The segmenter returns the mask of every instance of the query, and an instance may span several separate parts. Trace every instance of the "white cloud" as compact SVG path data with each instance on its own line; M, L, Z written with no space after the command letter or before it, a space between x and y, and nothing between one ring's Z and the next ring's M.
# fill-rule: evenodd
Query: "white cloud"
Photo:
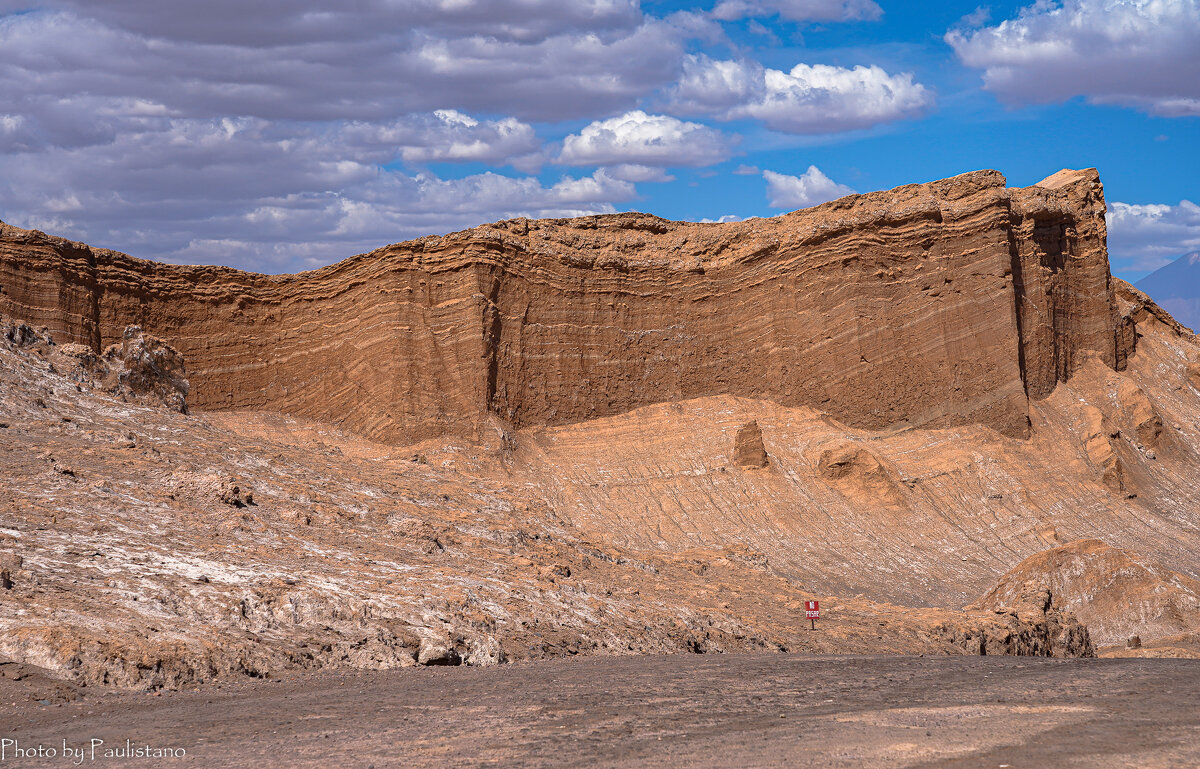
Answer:
M339 5L323 0L173 0L168 14L160 0L0 0L0 216L20 226L33 226L150 258L218 262L267 271L307 268L395 240L517 215L562 216L608 211L636 197L635 183L668 181L671 166L700 167L730 158L736 139L712 127L633 110L684 74L685 50L692 40L721 44L722 27L706 13L676 13L660 18L643 13L637 0L361 0ZM891 119L905 107L872 108L854 86L823 84L821 70L804 71L806 95L793 94L798 75L776 89L764 68L729 61L729 75L749 81L713 91L725 120L748 115L804 133ZM606 116L567 138L557 156L542 144L546 123ZM428 170L446 162L481 163L516 170L463 175ZM530 175L546 162L581 163L586 169L558 179ZM794 17L806 3L756 2L753 7ZM885 86L906 89L880 70ZM846 2L840 14L868 4Z
M752 61L715 60L703 54L687 56L684 60L682 77L669 90L670 103L673 110L682 114L712 114L726 117L732 109L761 99L766 95L765 69L762 65Z
M606 168L607 174L611 177L631 182L671 182L676 178L669 174L664 168L635 164L620 164Z
M553 179L482 172L451 180L419 169L437 162L480 162L530 173L546 161L542 142L529 121L584 118L621 112L679 76L685 43L720 27L696 14L644 16L636 0L360 0L339 6L323 1L176 0L169 9L149 0L29 0L0 0L0 218L153 258L218 262L267 271L304 269L395 240L516 215L563 216L610 211L637 195L632 182L667 178L661 169L623 167ZM390 170L400 161L409 171Z
M484 3L455 3L456 12L435 12L433 0L413 4L371 0L330 11L309 0L294 3L172 2L170 14L144 0L76 4L55 0L36 12L0 17L0 94L28 112L64 96L85 93L97 98L145 100L177 116L244 115L272 119L381 121L401 114L442 109L505 114L526 120L568 120L631 107L647 94L673 81L679 73L685 40L703 31L694 16L680 13L664 19L644 16L628 2L562 3L545 0L510 0L488 4L478 17L462 9L483 8ZM501 18L508 18L513 33L505 36Z
M684 64L684 75L669 91L670 109L680 114L707 114L723 120L750 118L761 120L770 128L787 133L814 134L853 130L920 115L932 104L932 95L924 86L915 82L911 73L889 74L877 65L848 68L825 65L798 64L789 72L771 69L750 61L715 60L701 55L686 57Z
M634 185L602 171L545 184L535 177L515 177L489 172L448 180L426 172L412 174L384 169L381 150L372 144L350 142L336 125L315 127L253 119L138 118L120 122L108 143L79 147L48 146L0 155L0 217L18 226L37 227L98 245L120 248L144 257L180 261L218 262L266 271L305 269L405 238L468 227L486 221L517 216L552 217L614 211L614 203L634 198Z
M747 17L761 17L778 15L783 18L795 21L829 21L874 20L882 16L883 10L872 0L720 0L712 12L714 17L723 20L735 20Z
M669 116L651 115L636 109L618 117L591 123L577 134L569 135L564 139L558 162L569 165L599 165L632 164L666 167L681 166L702 167L723 161L731 155L733 141L717 130L698 123L685 122Z
M822 172L814 165L810 165L806 172L799 177L777 173L769 170L763 170L763 176L767 183L767 194L770 206L774 208L793 209L809 207L855 193L850 187L835 182Z
M1011 103L1044 103L1084 95L1092 102L1132 106L1153 114L1167 116L1200 115L1200 5L1194 0L1067 0L1061 4L1042 1L1021 10L1017 17L987 28L950 30L945 37L964 64L983 70L984 87Z
M972 12L962 17L959 21L959 26L966 27L978 27L987 23L991 18L991 9L986 6L979 6Z
M1113 262L1121 268L1136 272L1154 270L1188 252L1200 250L1200 205L1184 199L1177 205L1156 204L1138 205L1110 201L1107 216L1109 254Z
M476 161L502 163L510 159L536 154L542 145L531 126L512 117L499 120L481 121L456 110L438 110L432 113L406 116L386 123L352 123L340 132L347 142L361 146L378 148L382 153L412 163L436 161Z

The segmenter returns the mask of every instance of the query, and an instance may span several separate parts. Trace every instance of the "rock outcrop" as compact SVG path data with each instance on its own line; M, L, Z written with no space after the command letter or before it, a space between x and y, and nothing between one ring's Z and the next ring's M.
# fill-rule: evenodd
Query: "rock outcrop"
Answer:
M735 437L734 443L733 460L735 464L745 468L763 468L769 464L769 458L764 445L761 429L756 421L751 421L739 428Z
M516 428L574 423L664 401L724 394L817 408L852 427L871 429L982 423L1010 436L1028 435L1028 398L1042 398L1069 375L1085 350L1117 367L1132 340L1117 338L1118 313L1108 272L1102 186L1094 170L1061 172L1028 189L1010 189L999 172L987 171L847 198L783 216L722 224L674 223L639 213L564 220L512 220L394 245L316 271L290 276L255 275L224 268L162 265L9 226L0 226L0 311L49 328L61 341L85 344L98 353L137 324L183 353L193 376L190 403L198 409L269 409L336 423L367 437L398 444L446 434L473 435L495 414Z
M23 565L23 558L19 554L8 552L0 552L0 589L11 590L14 586L14 578Z
M261 412L185 414L157 406L123 403L105 389L81 386L36 347L0 347L0 590L0 655L78 684L172 689L227 676L263 677L290 669L380 669L418 665L486 665L558 655L762 651L873 653L1085 655L1091 648L1062 634L1066 623L1048 612L897 606L866 595L839 598L809 581L824 558L799 575L786 559L800 550L782 538L782 568L751 542L762 543L761 533L746 525L717 547L697 547L695 521L684 534L692 547L627 547L618 530L574 523L574 510L553 498L528 455L539 438L523 430L503 456L457 441L427 444L425 461L415 461L412 449L373 443L328 426ZM683 458L687 477L703 478L695 463L644 440L624 441L590 441L576 459L605 459L619 470L615 449L637 453L645 467L665 467ZM715 424L713 478L720 483L777 485L796 472L793 457L784 452L780 472L728 472L730 433ZM696 403L703 415L725 411L709 398L660 408L687 422ZM803 602L819 596L823 609L820 633L806 630ZM637 490L642 502L666 508L674 482L650 494Z
M1095 651L1089 629L1072 613L1056 605L1052 591L1035 583L1025 583L1016 591L998 593L994 590L979 603L967 608L971 610L992 610L997 623L983 625L958 637L960 643L973 652L976 646L980 655L998 654L1032 656L1067 657L1094 657Z
M818 476L853 502L870 504L883 503L896 506L903 502L896 479L876 454L858 443L840 438L816 443L809 451L809 462Z
M768 650L800 652L1083 655L1138 634L1146 654L1200 650L1186 614L1200 570L1200 343L1148 299L1107 275L1100 185L1093 172L1064 172L1026 190L1006 188L999 174L983 172L839 201L774 219L726 225L677 224L635 214L540 222L512 221L389 247L309 274L268 277L223 269L159 265L8 227L0 231L0 305L29 320L3 323L0 352L0 604L0 654L75 681L151 688L299 668L487 664L559 655ZM1061 543L1100 538L1136 564L1081 548L1014 566ZM1117 597L1142 596L1130 625L1109 623ZM819 633L803 622L804 600L821 599Z
M102 357L108 368L103 374L103 387L115 394L154 399L181 413L187 413L186 399L189 389L183 356L160 340L145 333L136 325L125 329L120 343L106 347Z
M47 327L36 328L22 321L15 321L0 315L0 339L7 341L9 347L26 348L47 361L54 373L60 373L78 384L100 389L125 401L161 405L181 413L187 413L186 399L189 389L183 356L160 340L144 333L137 325L125 328L120 343L110 345L99 355L90 347L81 343L56 344Z
M1173 638L1189 636L1194 646L1200 638L1200 582L1166 568L1131 551L1112 547L1097 539L1083 539L1028 557L1002 577L997 584L974 608L997 609L1019 602L1032 591L1053 594L1055 607L1072 613L1088 626L1096 643L1105 646L1124 646L1132 636L1138 635L1137 648L1154 641L1164 643Z

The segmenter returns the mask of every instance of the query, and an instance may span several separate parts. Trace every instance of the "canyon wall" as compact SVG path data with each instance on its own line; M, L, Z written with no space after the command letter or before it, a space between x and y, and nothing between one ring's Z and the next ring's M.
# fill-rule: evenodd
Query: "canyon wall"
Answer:
M779 217L721 224L681 223L633 213L560 220L512 220L393 245L314 271L285 277L151 262L0 224L0 312L48 327L57 338L101 347L119 340L126 325L139 325L186 354L193 409L265 408L335 423L373 439L399 443L446 434L470 434L494 414L516 427L564 424L622 412L658 402L726 393L818 409L853 427L876 429L910 425L936 427L978 422L1014 437L1029 434L1029 398L1044 398L1088 350L1113 367L1125 360L1133 334L1120 332L1106 256L1103 188L1094 170L1061 172L1028 189L1012 189L995 170L846 198Z

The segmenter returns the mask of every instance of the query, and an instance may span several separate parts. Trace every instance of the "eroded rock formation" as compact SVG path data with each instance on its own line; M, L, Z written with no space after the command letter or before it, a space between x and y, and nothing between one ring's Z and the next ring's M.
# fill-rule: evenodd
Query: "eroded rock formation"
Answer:
M19 349L25 348L49 362L52 371L63 375L74 382L98 388L125 401L161 404L181 413L186 413L189 387L183 357L173 348L135 326L126 327L120 342L109 346L99 355L90 347L81 343L56 344L46 327L34 328L30 324L0 315L0 342Z
M763 468L769 464L769 458L764 445L761 429L756 421L752 420L738 429L734 442L733 460L735 464L747 468Z
M1031 188L1011 190L998 172L987 171L847 198L783 216L728 224L689 224L632 214L541 221L513 220L390 246L306 274L268 277L217 267L183 267L149 262L9 226L0 226L0 311L49 328L62 341L86 344L98 353L135 324L162 338L185 355L195 383L189 401L199 409L269 409L338 423L362 435L394 443L477 431L493 413L517 428L574 423L664 401L728 394L820 409L852 427L943 426L980 422L1011 436L1028 436L1028 397L1042 398L1069 375L1085 350L1118 367L1134 341L1117 333L1118 313L1108 272L1102 187L1095 170L1060 172Z
M6 323L0 358L0 602L0 653L80 681L151 687L290 668L479 664L580 653L787 651L1080 655L1139 634L1144 650L1197 651L1193 581L1200 577L1200 344L1149 299L1107 275L1100 186L1094 172L1063 172L1028 190L1007 189L998 173L983 172L839 201L774 219L726 225L685 225L632 214L565 221L506 222L401 244L304 275L267 277L223 269L163 266L8 227L0 231L0 304L29 323ZM1123 605L1096 588L1128 577L1157 616L1127 627L1111 616ZM1118 555L1076 549L1016 566L1029 557L1079 539L1101 539ZM821 598L821 632L805 629L804 599ZM189 412L161 406L187 394ZM1154 603L1170 584L1183 590Z
M1060 641L1061 629L1042 614L926 608L913 611L860 596L839 598L778 574L764 553L743 544L651 550L625 548L572 524L519 479L470 464L472 448L441 449L425 462L414 461L409 451L363 440L330 427L265 413L181 414L159 405L124 404L100 387L79 386L32 347L0 346L0 452L5 470L0 489L0 657L34 665L79 684L144 688L181 687L226 676L265 676L286 670L326 668L382 669L418 665L483 665L560 655L684 652L784 651L885 653L1085 655L1092 647ZM820 596L824 612L820 634L805 630L803 601Z
M996 609L1014 604L1031 591L1041 591L1058 596L1055 606L1071 613L1087 624L1096 643L1111 646L1125 645L1136 634L1139 640L1133 648L1141 648L1141 637L1158 639L1156 646L1176 649L1180 646L1190 647L1193 655L1200 649L1200 582L1175 572L1130 551L1111 547L1096 538L1068 543L1027 558L1002 577L996 586L973 608Z

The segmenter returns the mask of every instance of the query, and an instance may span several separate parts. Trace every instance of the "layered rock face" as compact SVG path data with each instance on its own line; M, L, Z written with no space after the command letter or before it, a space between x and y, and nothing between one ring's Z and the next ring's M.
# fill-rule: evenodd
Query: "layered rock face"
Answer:
M1029 606L1023 598L966 612L951 608L904 608L861 595L838 597L818 582L786 577L753 542L751 526L720 544L656 549L623 547L572 523L573 511L512 470L522 450L502 460L456 439L429 448L429 459L323 425L264 412L179 413L164 403L122 401L100 381L78 381L50 339L27 343L0 334L0 611L0 667L9 659L79 684L144 688L181 687L228 676L272 677L285 670L326 668L374 670L417 665L488 665L560 655L756 651L837 653L1092 655L1088 630L1048 604ZM820 598L820 633L804 621L805 601ZM667 467L672 457L646 446L641 460L649 466ZM774 469L729 469L769 484ZM587 457L621 448L592 442Z
M1159 640L1155 646L1195 656L1196 649L1178 649L1182 646L1198 647L1200 640L1200 582L1146 559L1131 551L1112 547L1099 540L1083 539L1028 557L1002 577L996 586L972 608L995 609L1017 605L1023 592L1043 588L1059 598L1055 605L1074 614L1088 626L1091 638L1096 644L1123 645L1136 634L1138 647L1142 638Z
M153 687L299 667L377 668L421 664L485 664L558 655L767 649L827 653L1200 654L1200 515L1200 343L1150 300L1107 274L1102 191L1094 172L1062 172L1029 189L1007 189L998 173L986 172L842 200L787 216L728 225L679 224L634 214L555 222L507 222L386 248L310 274L276 277L154 264L7 227L0 234L0 303L19 320L0 322L0 577L0 654L81 681ZM819 633L804 622L804 601L821 600Z
M1121 332L1106 259L1103 190L1095 170L1060 172L1034 187L1011 190L994 170L847 198L779 217L724 224L689 224L633 213L568 220L513 220L387 247L310 273L270 277L214 267L184 267L153 263L16 228L0 225L0 311L48 327L59 338L101 350L134 324L162 338L186 357L192 386L188 404L198 409L268 409L336 423L372 439L398 444L446 434L471 434L495 414L516 428L568 424L661 402L724 394L816 408L853 427L868 429L983 423L1013 437L1029 435L1029 397L1044 398L1087 352L1116 367L1129 356L1133 336Z

